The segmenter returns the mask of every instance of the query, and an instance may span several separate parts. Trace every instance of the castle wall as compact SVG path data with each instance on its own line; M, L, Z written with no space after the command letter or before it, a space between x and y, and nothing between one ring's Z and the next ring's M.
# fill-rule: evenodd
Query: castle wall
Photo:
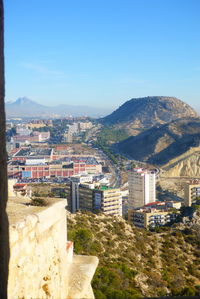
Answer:
M39 207L32 207L33 213L26 215L20 215L20 218L13 222L12 223L13 218L11 215L10 236L10 254L8 292L8 299L18 298L67 298L68 294L68 274L73 255L72 253L73 249L69 242L67 247L66 220L66 213L65 208L66 204L66 200L60 200L51 206L43 208ZM16 213L22 213L22 210L16 210ZM32 209L29 207L25 208L27 214L27 209ZM66 249L68 246L68 252Z

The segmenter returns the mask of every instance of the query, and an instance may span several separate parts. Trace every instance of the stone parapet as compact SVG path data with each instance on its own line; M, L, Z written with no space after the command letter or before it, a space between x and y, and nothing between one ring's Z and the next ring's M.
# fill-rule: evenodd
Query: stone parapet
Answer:
M12 197L8 204L8 212L10 224L9 228L10 238L10 259L9 268L8 299L19 298L27 299L36 298L40 299L47 298L63 299L68 298L94 298L90 283L98 263L98 259L94 257L77 256L73 256L73 242L67 241L66 207L66 200L54 199L47 199L49 204L45 207L30 206L30 200L22 198L16 198ZM84 294L85 297L80 297Z
M91 287L91 282L98 264L98 258L94 256L75 255L73 259L73 262L70 269L69 288L69 298L84 299L82 298L94 299L94 296L93 291Z

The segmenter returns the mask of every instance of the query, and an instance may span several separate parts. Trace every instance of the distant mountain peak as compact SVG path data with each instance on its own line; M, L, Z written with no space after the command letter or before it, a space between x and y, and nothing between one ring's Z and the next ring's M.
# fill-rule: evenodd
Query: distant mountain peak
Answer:
M45 106L34 101L25 96L23 97L19 97L16 101L12 102L11 101L7 102L6 103L6 113L7 117L38 117L47 118L64 117L68 115L79 116L87 115L88 116L95 117L99 117L102 115L106 115L109 111L110 113L110 109L104 108L98 108L81 105L77 106L71 105L60 105L49 107L50 106Z
M28 101L32 101L32 100L25 96L21 97L20 96L17 100L16 98L16 102L17 102L26 101L24 102Z
M17 99L14 103L17 104L31 104L29 103L34 104L32 103L37 104L39 105L39 104L32 100L27 97L23 96L25 97L21 97Z

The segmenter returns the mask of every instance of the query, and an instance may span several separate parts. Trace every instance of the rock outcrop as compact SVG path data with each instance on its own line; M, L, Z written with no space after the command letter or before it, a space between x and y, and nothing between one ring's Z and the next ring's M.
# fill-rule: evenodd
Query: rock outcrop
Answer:
M178 156L177 158L173 159L166 164L167 165L162 166L162 171L163 169L162 176L165 177L179 177L200 178L200 147L194 147L189 150L182 155Z

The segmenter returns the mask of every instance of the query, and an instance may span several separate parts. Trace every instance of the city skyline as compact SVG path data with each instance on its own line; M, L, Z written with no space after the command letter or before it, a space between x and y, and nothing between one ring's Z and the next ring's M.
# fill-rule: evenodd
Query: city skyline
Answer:
M172 1L145 0L141 1L77 1L73 2L61 0L58 2L45 0L41 1L14 1L8 0L5 4L5 58L6 80L6 101L14 100L25 95L29 98L43 105L68 104L102 107L106 106L114 109L131 98L156 95L177 97L189 104L200 112L199 95L198 87L200 76L200 43L198 39L200 24L198 13L200 6L199 0L186 1L182 0Z

